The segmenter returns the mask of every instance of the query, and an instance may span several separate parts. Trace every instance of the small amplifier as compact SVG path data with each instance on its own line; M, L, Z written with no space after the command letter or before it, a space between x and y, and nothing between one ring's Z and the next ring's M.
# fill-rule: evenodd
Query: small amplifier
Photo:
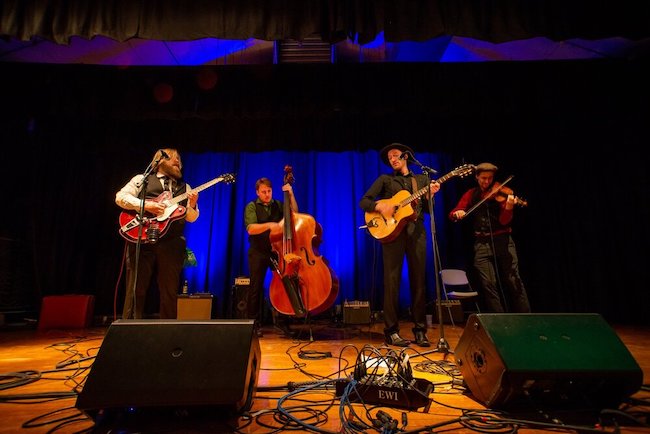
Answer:
M460 300L443 300L441 304L442 315L443 323L461 323L465 320L464 316L463 308ZM438 302L436 302L436 306L433 317L436 322L438 321Z
M250 284L250 278L243 276L235 278L234 283L231 290L229 304L229 318L234 319L244 319L248 318L248 300Z
M371 321L371 317L370 306L368 301L345 301L343 305L343 324L369 324Z
M250 279L249 277L241 276L234 279L234 285L239 286L245 286L250 285Z
M213 297L211 293L194 293L192 294L179 294L177 301L177 319L182 320L198 320L211 319L212 309L212 299Z

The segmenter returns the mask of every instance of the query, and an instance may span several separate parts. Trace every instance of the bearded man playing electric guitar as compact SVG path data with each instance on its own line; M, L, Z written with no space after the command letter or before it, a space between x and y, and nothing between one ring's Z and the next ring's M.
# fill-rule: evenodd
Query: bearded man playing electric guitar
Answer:
M200 214L197 207L198 191L193 191L182 179L182 164L180 155L176 149L166 148L157 151L154 155L150 167L154 169L146 177L142 174L136 175L116 193L115 203L125 210L120 220L121 226L121 235L127 240L126 259L126 290L122 319L142 318L147 291L155 270L160 297L160 319L177 319L177 297L183 267L186 255L186 241L184 237L184 222L195 222ZM142 197L144 197L144 219L139 218L143 206ZM171 198L182 199L182 201L175 201Z

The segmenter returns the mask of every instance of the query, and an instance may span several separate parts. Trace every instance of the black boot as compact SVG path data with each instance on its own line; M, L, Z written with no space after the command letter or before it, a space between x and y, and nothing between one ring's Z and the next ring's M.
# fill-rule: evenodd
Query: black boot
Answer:
M426 335L425 330L421 329L417 328L419 329L414 328L413 331L415 339L415 342L418 346L423 347L428 347L431 345Z

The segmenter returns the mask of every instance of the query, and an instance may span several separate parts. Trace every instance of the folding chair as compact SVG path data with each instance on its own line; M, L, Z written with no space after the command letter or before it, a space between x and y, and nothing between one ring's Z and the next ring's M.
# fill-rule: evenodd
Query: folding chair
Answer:
M463 306L465 301L473 301L475 306L476 312L481 312L477 301L479 293L473 289L464 270L458 269L443 269L440 271L443 293L443 304L445 301L458 300L463 308L463 316L466 312ZM447 308L452 325L455 325L449 304L447 302Z

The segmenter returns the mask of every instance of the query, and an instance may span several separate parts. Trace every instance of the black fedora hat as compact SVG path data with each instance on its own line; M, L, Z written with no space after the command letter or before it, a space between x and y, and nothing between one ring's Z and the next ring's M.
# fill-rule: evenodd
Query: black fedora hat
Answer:
M414 153L413 149L407 146L400 143L392 143L388 145L381 149L379 153L382 160L386 165L391 166L387 155L389 151L393 149L397 149L403 152L409 152L412 157Z

